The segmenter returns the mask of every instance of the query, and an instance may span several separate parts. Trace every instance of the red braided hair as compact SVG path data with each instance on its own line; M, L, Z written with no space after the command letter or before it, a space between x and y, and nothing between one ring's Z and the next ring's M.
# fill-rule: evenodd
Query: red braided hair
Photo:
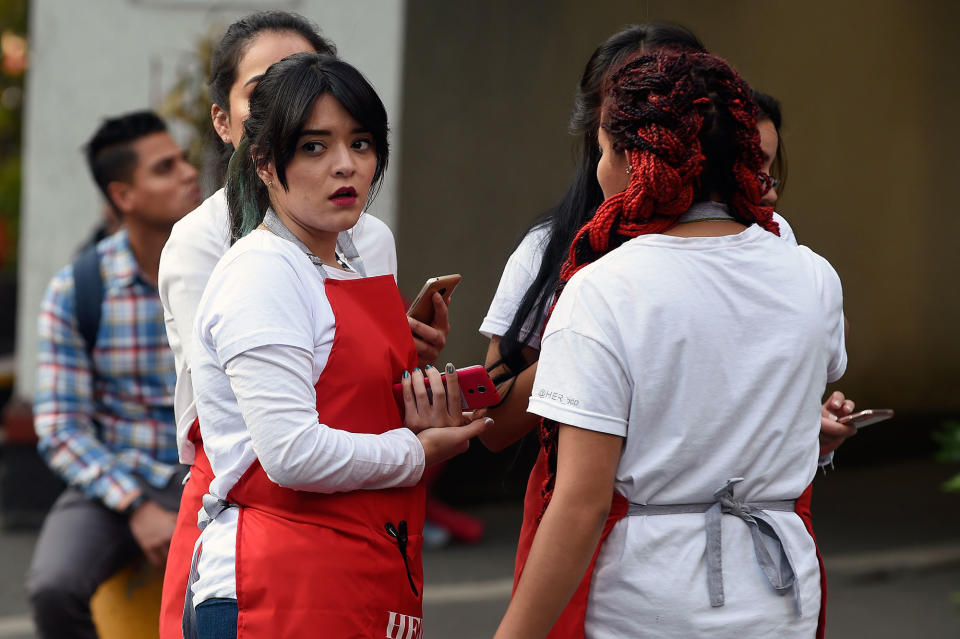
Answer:
M664 232L675 225L680 215L697 202L718 197L727 204L731 216L747 226L754 223L779 236L779 227L772 217L773 209L759 204L766 185L761 173L763 164L756 123L758 111L748 84L720 58L704 53L659 52L643 55L626 64L613 75L605 102L602 127L610 134L615 152L627 151L632 172L626 189L606 199L575 237L561 271L554 302L576 272L635 236ZM557 422L542 418L539 437L548 457L548 473L542 489L545 509L552 495L556 471Z

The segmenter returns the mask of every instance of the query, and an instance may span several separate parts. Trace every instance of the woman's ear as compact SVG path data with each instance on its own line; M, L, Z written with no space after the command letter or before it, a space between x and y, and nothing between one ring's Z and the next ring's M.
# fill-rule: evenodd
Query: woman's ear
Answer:
M260 163L257 168L257 175L267 187L269 189L274 186L276 179L276 174L273 162L268 162Z
M224 143L229 145L233 144L230 132L230 125L229 114L226 110L215 104L211 105L211 117L214 128L217 134Z

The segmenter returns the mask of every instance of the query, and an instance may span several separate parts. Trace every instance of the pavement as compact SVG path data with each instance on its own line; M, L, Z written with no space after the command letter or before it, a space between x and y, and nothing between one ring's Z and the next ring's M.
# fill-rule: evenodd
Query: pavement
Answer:
M829 577L827 637L848 639L955 639L960 636L960 553L960 494L943 493L941 483L960 470L960 466L913 460L838 468L815 480L813 511L816 530ZM478 639L491 637L507 605L510 591L513 559L521 512L520 503L516 499L463 508L488 523L484 540L477 545L452 545L425 552L424 636L430 639ZM22 581L36 538L36 531L0 532L0 639L26 639L35 637L23 596Z

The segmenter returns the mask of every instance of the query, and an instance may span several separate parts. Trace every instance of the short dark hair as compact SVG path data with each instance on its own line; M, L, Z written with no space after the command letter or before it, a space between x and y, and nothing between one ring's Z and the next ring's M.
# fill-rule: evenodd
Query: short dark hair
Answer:
M752 94L755 101L760 109L760 114L757 121L770 120L774 127L779 132L782 122L782 116L780 102L773 96L753 89Z
M336 56L336 47L332 42L324 38L315 24L299 14L276 10L253 13L238 20L230 25L212 55L209 82L211 101L229 113L229 92L235 81L239 62L253 38L262 31L291 32L298 34L311 43L317 53Z
M230 213L232 238L236 240L256 228L262 220L269 202L269 193L257 174L257 167L272 159L281 187L287 189L286 168L294 156L299 138L318 98L324 95L331 95L372 136L376 157L376 166L366 205L373 200L382 182L389 155L387 114L383 104L373 87L359 71L347 62L322 54L302 52L289 56L270 66L251 94L249 118L244 122L244 136L231 159L228 172L226 191Z
M782 131L782 114L780 102L773 96L753 89L753 97L761 112L757 118L758 122L768 120L773 124L778 136L778 144L771 168L771 173L780 180L780 184L777 188L778 195L782 195L785 190L788 172L786 151Z
M168 131L166 125L154 111L143 110L105 119L84 147L88 165L94 180L108 202L116 209L116 205L110 198L107 187L113 181L131 182L138 160L136 153L131 147L132 143L141 138L151 134Z

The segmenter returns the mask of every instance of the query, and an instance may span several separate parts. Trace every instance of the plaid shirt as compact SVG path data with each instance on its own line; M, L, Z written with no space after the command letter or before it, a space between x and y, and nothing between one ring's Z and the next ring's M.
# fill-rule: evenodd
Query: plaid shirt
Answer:
M35 427L39 440L39 450L48 463L65 481L118 511L127 505L139 487L135 473L157 488L166 486L178 461L173 403L173 392L176 378L174 358L167 341L162 308L156 287L144 280L130 248L126 231L121 231L97 244L104 291L99 329L91 362L78 329L75 313L73 264L58 272L46 291L38 321L38 363L34 410Z

